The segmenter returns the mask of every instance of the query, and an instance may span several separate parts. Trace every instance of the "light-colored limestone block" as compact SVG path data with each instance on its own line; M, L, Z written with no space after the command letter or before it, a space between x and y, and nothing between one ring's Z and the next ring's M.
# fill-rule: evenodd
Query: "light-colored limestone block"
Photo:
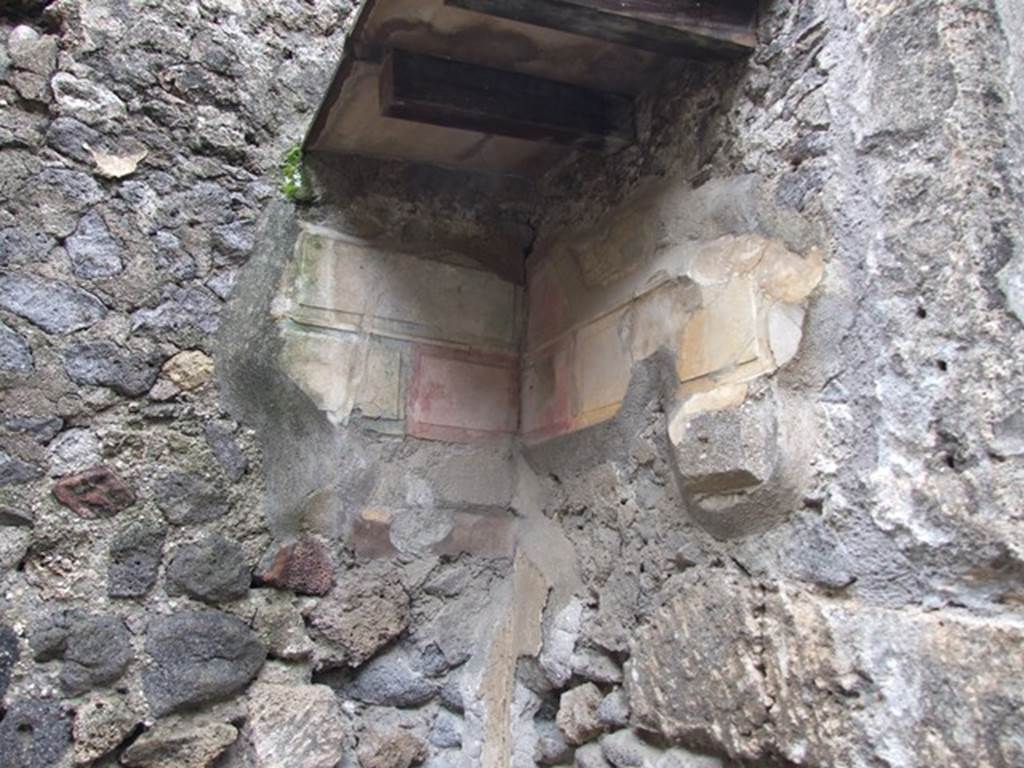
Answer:
M681 335L677 364L680 381L686 381L733 368L758 359L761 353L757 309L753 281L748 277L740 277L722 286L706 289L704 306L693 315Z
M383 336L502 351L514 351L519 341L520 288L490 272L401 253L370 243L308 230L299 239L289 315L297 321L343 330L371 332Z

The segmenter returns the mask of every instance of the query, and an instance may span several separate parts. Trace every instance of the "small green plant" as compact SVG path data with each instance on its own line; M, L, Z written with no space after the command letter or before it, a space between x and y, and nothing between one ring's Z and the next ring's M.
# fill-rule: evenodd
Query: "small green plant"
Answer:
M283 195L290 200L296 202L308 201L313 197L304 165L302 147L296 144L285 154L281 168L282 180L280 190Z

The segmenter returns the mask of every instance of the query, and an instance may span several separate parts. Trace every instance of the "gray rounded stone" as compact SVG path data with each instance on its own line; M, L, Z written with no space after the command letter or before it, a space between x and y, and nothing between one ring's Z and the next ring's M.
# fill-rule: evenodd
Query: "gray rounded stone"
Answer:
M251 570L246 562L244 552L240 546L217 535L211 535L196 543L183 545L175 550L167 569L168 592L172 594L183 594L208 603L227 602L243 598L249 591L251 580Z
M166 536L166 528L149 523L137 523L115 536L110 546L109 553L107 579L108 596L119 598L141 597L148 593L156 582Z
M49 333L64 334L89 327L106 316L107 310L100 300L88 292L73 287L63 282L20 275L8 274L0 276L0 307L26 319Z
M83 217L74 234L67 239L65 246L72 264L72 270L76 276L88 279L93 279L112 276L123 271L122 246L114 239L102 217L93 212Z
M438 693L439 688L436 683L428 680L414 667L407 652L402 649L396 649L373 659L362 668L351 683L344 691L347 696L363 703L407 708L420 706L428 701Z
M135 352L121 347L109 341L75 343L65 351L63 358L65 372L77 384L107 387L127 397L134 397L144 394L152 388L158 377L163 358L156 350Z
M158 716L226 699L241 691L256 677L266 658L266 650L249 627L238 619L215 610L185 611L153 621L150 625L145 647L152 664L143 672L143 686L146 699L153 714Z
M164 514L169 523L176 525L187 525L211 522L223 516L228 510L228 499L217 489L202 477L194 473L174 471L159 477L152 486L152 491L156 505Z
M124 674L133 659L128 630L120 618L112 616L90 617L71 622L64 652L64 664L60 677L61 685L65 693L71 696L77 696L94 688L115 682Z

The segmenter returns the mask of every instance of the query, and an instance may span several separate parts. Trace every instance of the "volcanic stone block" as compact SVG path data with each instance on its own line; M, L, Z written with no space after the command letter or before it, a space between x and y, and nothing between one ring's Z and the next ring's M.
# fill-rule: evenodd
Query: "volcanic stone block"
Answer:
M0 724L0 768L52 768L62 764L61 760L71 744L71 719L59 702L38 699L12 702Z
M600 745L604 757L614 766L635 766L639 768L649 766L655 766L662 755L662 750L644 741L633 731L625 729L607 735L601 738Z
M138 717L129 707L124 697L117 695L112 696L93 696L88 701L76 706L73 727L75 763L80 765L89 764L110 753L123 742L134 729L138 721Z
M152 622L146 642L146 650L153 663L143 672L143 685L146 698L153 713L159 716L225 699L244 689L260 670L266 657L266 650L246 624L218 611L184 611Z
M37 466L10 455L0 449L0 486L23 484L39 478L43 475L43 470Z
M64 353L63 358L65 373L77 384L107 387L126 397L136 397L146 393L152 388L158 376L163 357L156 349L138 351L126 349L108 341L96 341L71 345Z
M296 765L305 768L335 768L341 760L343 752L344 722L338 699L330 687L319 685L288 686L284 685L255 685L249 695L249 725L257 768L275 768L286 765Z
M222 517L228 511L228 501L222 492L198 474L174 471L159 478L154 482L152 489L156 505L164 514L169 523L175 525L187 525L207 523Z
M97 213L87 213L80 222L74 234L66 240L65 246L72 264L72 270L75 275L87 279L94 279L116 275L123 270L122 251L121 245L112 236L104 220Z
M116 535L110 545L107 578L108 596L120 598L141 597L148 593L156 582L166 536L166 528L150 523L134 523L126 530Z
M358 755L361 768L409 768L422 762L427 756L427 745L418 737L405 731L391 730L386 732L372 731L364 735L360 740Z
M303 537L297 541L280 547L274 556L269 567L260 575L261 582L269 586L306 595L326 595L333 583L333 565L327 548L319 541L310 537Z
M570 743L577 745L583 744L597 737L605 730L605 726L598 719L597 712L603 697L600 690L592 683L585 683L562 694L556 722Z
M219 423L206 423L204 427L204 435L211 450L231 482L239 482L248 469L248 462L238 445L232 431Z
M351 570L341 575L335 588L317 607L311 617L311 625L316 634L341 650L345 662L354 667L360 665L399 635L410 625L410 599L396 574L384 568L365 567Z
M209 768L238 737L238 730L230 724L214 722L172 722L160 722L143 734L126 749L121 760L123 765L133 768Z
M69 630L63 655L64 663L60 677L62 688L67 695L76 696L94 688L115 682L125 673L133 658L128 630L120 618L112 616L88 616L69 623Z
M583 746L576 750L574 757L574 765L578 768L616 768L604 758L600 745L596 743L590 743Z
M242 549L237 543L229 541L217 535L211 535L196 543L179 546L174 552L167 569L168 590L169 594L183 594L208 603L226 602L243 598L248 592L251 580L251 572Z
M462 718L452 713L442 709L438 713L434 721L430 735L430 744L441 749L453 748L461 746L463 737L464 722Z
M134 504L136 500L134 492L117 474L107 467L99 466L78 474L65 477L53 487L53 494L59 503L86 519L107 518L115 515Z
M9 36L7 42L11 64L16 68L46 77L50 76L56 67L58 48L58 38L51 35L40 36L35 30L26 25L18 25Z
M345 695L362 703L406 708L419 706L426 703L438 693L438 686L435 682L425 679L406 650L398 648L378 656L364 666L344 691Z
M31 371L34 365L32 353L28 342L19 334L4 323L0 321L0 370L16 373L25 373Z
M90 467L98 465L101 460L101 444L95 433L87 429L81 428L73 428L63 432L50 443L48 452L50 459L50 473L54 478L84 471Z
M12 274L0 276L0 307L21 316L49 333L64 334L91 326L106 316L107 308L92 294L58 281Z
M597 718L604 725L614 728L621 728L627 725L630 712L627 696L622 689L616 689L604 697L597 711Z

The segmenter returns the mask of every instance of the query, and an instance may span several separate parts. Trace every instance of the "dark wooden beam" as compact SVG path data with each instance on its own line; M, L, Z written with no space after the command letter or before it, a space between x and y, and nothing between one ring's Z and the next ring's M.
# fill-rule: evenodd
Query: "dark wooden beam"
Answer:
M445 0L446 4L468 10L678 57L697 58L734 58L749 54L756 44L755 26L758 0Z
M511 72L396 50L386 57L380 78L380 106L384 116L531 140L580 145L595 148L617 148L636 141L633 100L620 95L598 92L567 84Z

